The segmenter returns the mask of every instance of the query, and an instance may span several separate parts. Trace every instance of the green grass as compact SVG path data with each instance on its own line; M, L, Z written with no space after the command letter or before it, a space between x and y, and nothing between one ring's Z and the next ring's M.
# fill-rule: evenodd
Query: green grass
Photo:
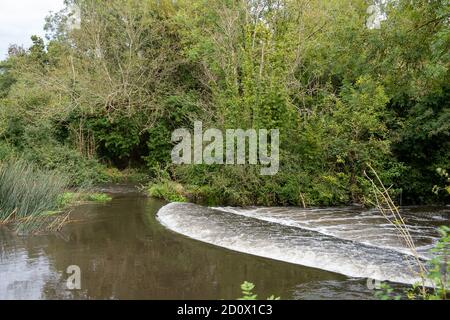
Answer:
M65 192L61 194L58 200L60 207L65 207L69 206L86 201L99 202L108 202L112 200L112 197L104 193L94 193L84 190L85 191L69 192Z
M58 198L58 202L60 207L66 207L73 204L79 200L79 194L75 192L63 192Z
M49 215L45 213L57 211L61 208L61 196L67 188L69 184L69 180L66 176L59 172L55 171L42 170L33 165L22 160L10 160L0 164L0 222L9 222L13 221L17 223L20 229L26 230L40 227L43 219L31 219L43 217Z
M87 199L88 201L101 202L108 202L112 200L112 196L111 198L109 195L102 193L92 193L87 195Z
M182 185L172 181L166 181L151 184L148 190L148 194L152 197L163 199L170 202L186 202L187 200L184 194L183 195L184 191Z

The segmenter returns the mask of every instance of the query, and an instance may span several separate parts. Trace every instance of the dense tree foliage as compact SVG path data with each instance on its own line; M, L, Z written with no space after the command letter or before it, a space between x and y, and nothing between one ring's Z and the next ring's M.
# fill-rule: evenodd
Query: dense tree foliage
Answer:
M145 168L153 177L175 180L185 186L185 193L212 203L310 205L363 202L370 190L363 173L369 161L378 171L385 183L394 186L406 203L445 201L445 195L436 195L430 191L440 178L435 169L450 167L449 51L450 37L449 25L450 13L448 0L395 0L379 3L384 19L378 28L368 25L370 0L178 0L115 0L109 1L67 0L66 9L47 18L48 42L35 36L29 50L11 46L9 57L0 64L0 159L14 155L37 163L47 168L64 168L73 173L74 183L106 180L105 166ZM281 169L276 176L260 176L258 168L251 166L173 166L170 161L171 133L176 128L193 126L193 120L202 120L205 126L220 128L280 128ZM79 28L71 24L76 6L80 12Z

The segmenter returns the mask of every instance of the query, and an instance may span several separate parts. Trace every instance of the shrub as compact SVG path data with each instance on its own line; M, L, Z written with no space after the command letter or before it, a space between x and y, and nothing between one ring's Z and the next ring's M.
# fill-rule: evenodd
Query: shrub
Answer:
M37 146L31 149L26 149L23 154L23 158L28 161L34 163L40 167L49 170L56 170L64 172L68 175L72 186L77 186L88 185L92 183L101 183L108 182L111 180L106 171L106 166L102 165L95 159L87 159L80 153L65 146L55 145L49 145L47 146L37 147Z

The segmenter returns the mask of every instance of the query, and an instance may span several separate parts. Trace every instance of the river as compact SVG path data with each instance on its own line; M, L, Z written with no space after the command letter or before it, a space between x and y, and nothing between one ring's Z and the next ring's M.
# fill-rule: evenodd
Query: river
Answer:
M412 280L411 275L403 272L408 256L407 250L396 237L392 229L376 212L353 208L323 208L319 209L281 208L206 208L190 204L170 204L143 196L132 187L118 185L104 189L113 196L113 200L107 204L89 203L75 207L70 221L60 233L30 237L17 236L5 227L0 227L0 299L237 299L240 295L240 284L245 280L253 282L261 299L274 294L286 299L373 299L374 291L368 288L368 278L407 283ZM448 223L450 208L434 208L417 207L403 209L423 259L429 259L429 250L437 238L437 227ZM67 268L74 265L81 269L81 290L69 290L66 284ZM393 284L398 291L404 286Z

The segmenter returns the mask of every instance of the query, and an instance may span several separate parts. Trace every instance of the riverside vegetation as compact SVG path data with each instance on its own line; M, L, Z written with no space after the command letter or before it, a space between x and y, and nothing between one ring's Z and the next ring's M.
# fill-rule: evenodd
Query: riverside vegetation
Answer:
M438 230L441 236L431 251L433 254L433 258L427 262L420 258L416 246L399 208L393 201L388 188L386 188L375 170L368 164L370 170L370 174L364 174L371 183L375 201L373 204L380 212L391 226L396 230L399 240L403 242L408 249L411 255L411 266L416 267L416 274L420 281L416 283L409 289L405 293L406 298L412 300L420 299L427 300L447 300L450 286L449 271L450 273L450 264L449 260L450 254L450 228L447 226L441 226ZM375 293L375 297L384 300L393 299L398 300L402 298L401 294L393 294L393 290L388 283L382 283L380 290ZM438 192L442 190L450 194L450 180L446 171L438 167L437 173L447 179L445 187L434 186L433 191Z
M1 187L2 219L50 211L57 209L56 194L71 188L126 178L150 180L149 194L173 201L189 200L211 204L248 205L336 205L352 203L368 204L373 200L370 184L363 174L368 162L376 169L381 180L406 204L416 204L448 202L448 193L430 191L435 183L444 180L435 169L449 167L450 151L449 126L449 8L447 0L437 0L427 3L417 0L377 2L384 18L379 27L367 22L373 20L366 12L371 1L359 0L309 1L305 0L184 0L180 1L126 0L99 1L89 0L65 0L65 10L49 15L45 23L47 41L33 35L31 48L11 45L7 58L0 63L0 160L4 172L15 169L9 164L21 158L18 170L37 183L22 183L6 176ZM171 133L179 127L192 128L194 121L203 121L205 128L280 129L280 169L276 176L260 176L258 166L185 165L175 166L170 161ZM44 195L17 193L20 188L29 188ZM14 206L19 197L24 209Z
M437 168L449 168L450 151L449 126L449 8L447 0L422 1L416 0L388 1L380 6L384 19L379 28L370 25L367 9L371 2L363 0L308 1L304 0L184 0L180 1L126 0L99 1L87 0L67 0L64 11L51 14L46 21L47 42L34 35L31 48L11 46L8 57L0 63L0 162L14 157L22 159L43 170L65 172L71 186L117 180L124 176L123 170L137 174L140 180L151 179L150 193L171 200L193 199L211 204L249 205L336 205L352 203L366 204L371 197L370 184L362 175L369 161L386 185L391 185L403 204L417 204L447 202L449 197L445 192L431 193L432 186L443 179L436 172ZM175 166L170 162L171 132L180 127L192 128L194 121L202 121L205 127L224 129L231 128L280 128L280 170L274 177L260 176L258 166L183 165ZM79 25L67 23L73 18L79 18ZM79 7L79 17L70 9Z
M70 207L77 203L84 201L106 202L112 200L108 195L100 193L93 193L85 188L70 189L70 180L67 175L57 171L52 171L44 170L22 160L15 159L0 164L0 225L13 225L14 229L20 234L59 231L63 225L69 221Z

